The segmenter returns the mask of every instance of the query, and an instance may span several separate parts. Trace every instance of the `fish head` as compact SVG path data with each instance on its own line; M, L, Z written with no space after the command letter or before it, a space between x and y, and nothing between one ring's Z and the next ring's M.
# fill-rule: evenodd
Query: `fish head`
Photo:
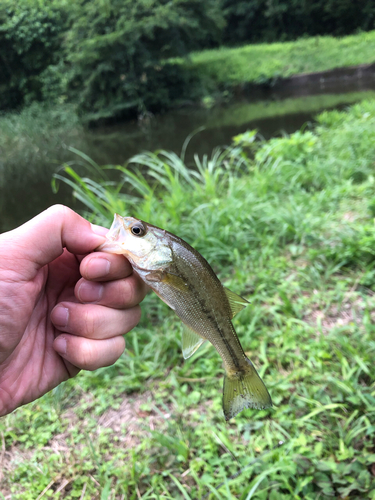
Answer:
M165 235L165 231L133 217L125 217L115 214L113 222L106 236L107 241L96 249L99 251L125 255L133 266L148 270L159 269L171 262L172 258L171 250Z

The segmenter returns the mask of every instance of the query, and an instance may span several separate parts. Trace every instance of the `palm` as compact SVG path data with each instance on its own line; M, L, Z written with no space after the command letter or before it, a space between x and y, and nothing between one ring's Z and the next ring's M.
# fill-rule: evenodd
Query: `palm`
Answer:
M57 303L63 301L76 302L74 295L74 286L80 277L79 268L79 263L74 255L65 250L62 256L33 274L24 278L28 279L13 282L15 293L15 302L23 305L24 309L31 312L27 315L20 315L17 307L9 311L10 317L0 319L1 324L11 322L14 326L14 334L8 339L13 343L18 344L7 362L6 379L10 389L20 399L19 404L30 402L79 371L61 358L51 346L58 332L50 320L50 313Z
M140 316L139 304L146 292L144 285L132 272L129 262L120 255L103 254L94 250L105 242L106 229L96 226L94 231L90 223L66 207L54 206L15 230L0 235L0 416L8 413L21 405L36 399L82 369L92 370L113 364L123 352L125 345L123 334L129 331L138 323Z

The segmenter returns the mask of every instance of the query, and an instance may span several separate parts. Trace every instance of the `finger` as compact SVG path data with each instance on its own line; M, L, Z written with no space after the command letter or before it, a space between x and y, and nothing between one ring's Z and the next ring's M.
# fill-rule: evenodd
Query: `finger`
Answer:
M21 250L22 258L28 259L37 269L51 262L62 254L64 246L73 254L86 254L92 251L107 240L100 234L96 234L95 231L103 232L103 230L91 225L89 222L67 207L56 204L13 231L9 232L7 236Z
M75 291L75 295L80 302L85 303L94 303L103 305L108 307L122 309L129 309L139 304L144 298L147 292L147 287L137 275L133 274L127 278L119 280L102 283L89 281L82 279L76 284Z
M103 281L125 278L132 274L132 268L128 260L122 255L111 254L102 252L95 252L85 257L80 264L80 271L82 276L88 280Z
M88 304L81 304L70 302L61 302L51 311L51 321L58 330L91 339L104 339L113 337L127 333L136 326L140 319L141 315L140 307L138 306L125 310L114 309L100 305Z
M95 224L91 224L93 230L95 234L97 234L101 235L105 237L108 232L108 229L102 226L97 225Z
M121 355L125 347L125 341L122 336L118 336L104 340L94 340L67 334L64 333L55 338L53 345L54 349L68 362L78 368L86 370L93 370L113 364ZM76 374L77 370L70 374L72 375Z

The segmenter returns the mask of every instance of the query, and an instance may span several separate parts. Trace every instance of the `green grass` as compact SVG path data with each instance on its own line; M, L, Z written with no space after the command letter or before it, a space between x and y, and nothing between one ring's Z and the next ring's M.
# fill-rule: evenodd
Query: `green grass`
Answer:
M249 299L251 304L233 320L244 349L257 366L273 398L275 408L261 411L246 410L226 425L221 408L223 364L211 346L203 346L191 359L183 361L180 349L181 324L175 316L153 293L144 300L142 324L127 336L127 350L115 366L80 375L38 401L15 411L0 422L0 434L5 452L0 454L4 473L1 491L15 499L34 500L39 496L69 499L261 499L375 499L375 329L374 325L375 249L375 101L365 101L344 112L333 111L320 114L315 131L303 131L262 143L252 132L234 138L234 146L200 159L189 169L176 155L163 151L139 155L118 170L119 180L80 178L68 167L65 176L87 208L87 214L97 222L109 225L114 211L139 217L175 232L193 244L210 261L225 285Z
M187 67L197 74L211 86L228 86L246 83L261 83L275 78L286 77L302 73L308 73L375 62L375 31L338 38L327 36L302 39L293 42L266 44L249 45L237 48L222 48L204 51L191 54L189 61L185 63Z

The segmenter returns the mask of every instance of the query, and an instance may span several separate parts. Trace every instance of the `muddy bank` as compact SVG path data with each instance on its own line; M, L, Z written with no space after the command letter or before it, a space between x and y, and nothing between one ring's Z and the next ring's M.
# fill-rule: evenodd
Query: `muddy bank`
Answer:
M375 63L356 66L337 68L332 70L301 74L294 75L287 78L276 78L260 83L250 83L234 87L234 93L236 97L244 95L255 100L269 99L273 97L280 99L291 97L297 97L330 93L336 93L339 86L341 92L351 92L373 90L375 83Z

